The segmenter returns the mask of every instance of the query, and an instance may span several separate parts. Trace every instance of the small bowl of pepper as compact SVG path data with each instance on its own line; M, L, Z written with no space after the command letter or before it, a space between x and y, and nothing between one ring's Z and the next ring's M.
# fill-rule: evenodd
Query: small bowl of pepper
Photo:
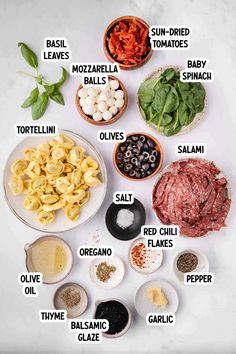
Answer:
M158 140L152 136L146 133L139 133L131 133L126 135L126 140L123 142L116 145L113 155L113 162L116 169L119 174L126 178L130 180L136 181L149 179L155 175L160 169L162 165L163 161L163 151L161 146Z
M118 63L121 69L128 70L137 68L141 66L149 60L152 54L152 51L149 36L149 25L145 21L140 18L133 16L123 16L116 19L110 23L105 32L104 37L104 51L106 56L109 61Z
M182 251L175 256L173 262L173 266L172 266L174 274L178 279L179 281L184 282L184 274L188 272L208 272L209 270L209 263L207 258L203 253L198 250L187 249L187 250Z

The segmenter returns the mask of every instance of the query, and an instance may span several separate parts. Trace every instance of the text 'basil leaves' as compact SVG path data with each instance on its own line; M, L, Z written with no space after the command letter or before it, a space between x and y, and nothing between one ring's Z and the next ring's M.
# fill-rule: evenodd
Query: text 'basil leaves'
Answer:
M35 120L36 120L42 117L46 110L48 102L48 96L46 92L42 92L44 93L40 94L37 100L32 106L32 119Z
M18 47L20 47L22 55L30 66L34 68L37 68L38 66L38 60L36 55L25 43L19 42L18 45Z
M28 97L21 106L22 108L26 108L30 106L35 102L37 101L39 94L39 90L37 86L35 89L33 89Z

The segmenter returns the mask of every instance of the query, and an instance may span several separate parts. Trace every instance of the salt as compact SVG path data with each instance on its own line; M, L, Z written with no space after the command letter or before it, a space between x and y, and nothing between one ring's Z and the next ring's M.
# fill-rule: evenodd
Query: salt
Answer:
M134 213L132 212L128 209L120 209L117 215L116 223L117 223L120 228L125 229L132 225L134 220Z

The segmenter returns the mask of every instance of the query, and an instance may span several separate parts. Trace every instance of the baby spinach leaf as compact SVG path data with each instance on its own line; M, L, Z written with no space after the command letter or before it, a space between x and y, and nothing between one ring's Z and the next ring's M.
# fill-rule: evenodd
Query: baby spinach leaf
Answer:
M48 96L57 103L63 105L64 105L64 99L60 91L56 89Z
M38 60L36 55L25 43L21 42L19 42L18 45L18 47L20 47L22 55L25 59L26 61L31 67L36 68L38 67Z
M172 122L173 118L172 116L166 113L165 113L162 118L162 122L161 124L162 126L166 126L170 124Z
M157 78L153 78L151 79L145 80L141 85L138 91L139 100L143 103L151 103L154 97L154 90L156 83L157 85L158 80Z
M32 119L35 120L36 120L42 117L46 110L48 102L48 96L46 92L44 91L43 93L39 95L37 100L32 106Z
M26 108L30 106L35 102L37 101L39 95L39 91L38 87L37 87L33 89L28 97L21 106L22 108Z
M179 104L178 109L178 113L179 121L181 126L188 125L187 123L188 121L189 113L187 105L182 101Z

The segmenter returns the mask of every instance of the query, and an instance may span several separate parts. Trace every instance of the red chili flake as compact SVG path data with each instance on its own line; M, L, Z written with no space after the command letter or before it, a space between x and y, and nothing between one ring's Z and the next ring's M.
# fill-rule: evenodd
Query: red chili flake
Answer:
M146 56L151 49L148 34L148 29L144 25L134 18L130 22L126 23L121 21L115 26L110 34L107 39L110 53L116 61L128 65L133 65L138 63L142 61Z
M131 252L131 255L133 263L138 267L142 269L145 266L147 255L146 256L147 250L144 243L139 243L139 244L134 246Z

